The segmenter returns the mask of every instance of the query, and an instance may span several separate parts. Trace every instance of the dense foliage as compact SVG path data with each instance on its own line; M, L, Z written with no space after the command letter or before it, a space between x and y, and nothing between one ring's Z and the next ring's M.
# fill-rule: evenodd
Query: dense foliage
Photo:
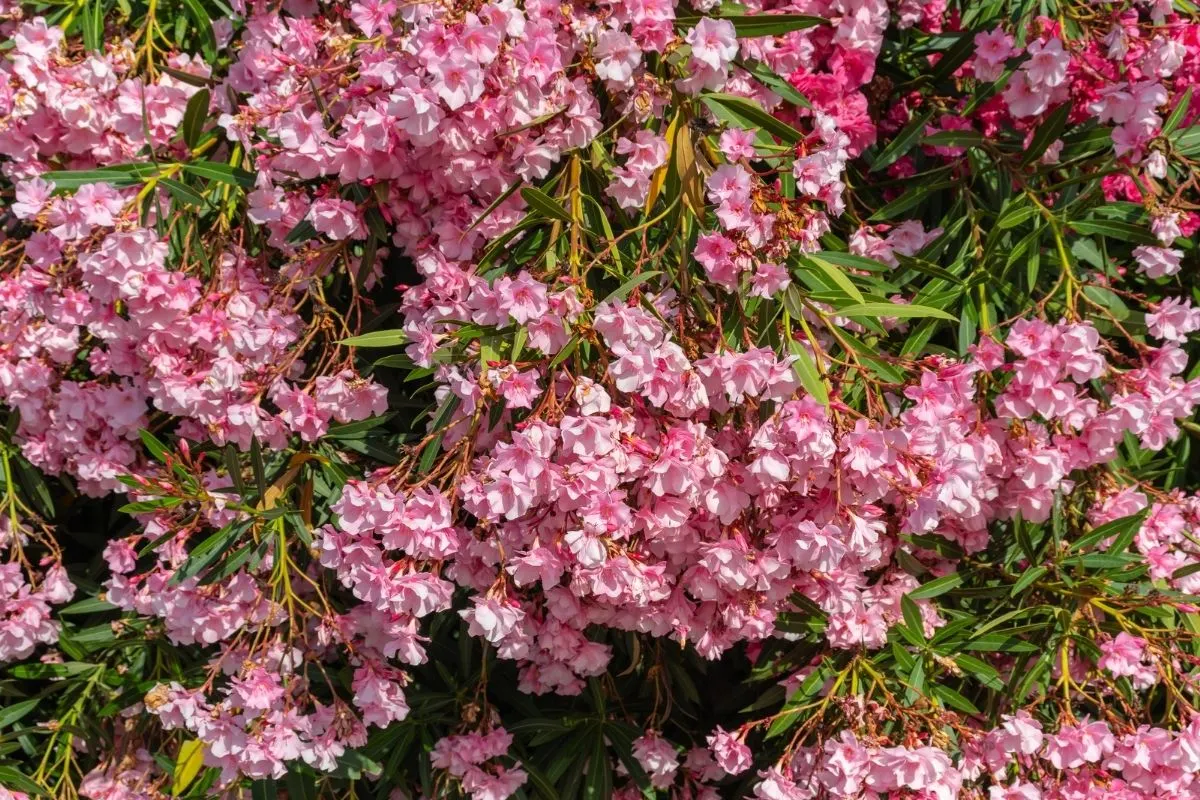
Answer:
M1191 443L1199 435L1200 227L1200 11L1186 0L805 0L732 3L662 0L283 0L0 0L0 192L0 797L579 798L1193 798L1200 793L1200 464Z

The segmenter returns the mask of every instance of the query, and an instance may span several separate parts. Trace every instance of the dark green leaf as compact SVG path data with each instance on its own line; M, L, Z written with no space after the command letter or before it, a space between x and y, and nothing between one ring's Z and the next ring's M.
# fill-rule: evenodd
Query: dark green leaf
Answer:
M164 177L159 179L159 184L166 188L173 198L178 201L185 204L200 207L207 205L206 201L202 195L194 189L174 179Z
M553 198L541 190L533 187L525 187L520 190L521 197L525 200L529 207L542 216L549 219L556 219L569 223L573 222L571 215Z
M738 38L753 38L780 35L821 25L828 24L828 20L820 17L802 14L781 14L760 13L756 14L710 14L706 17L727 20L733 25ZM682 16L675 19L676 27L681 30L687 30L696 26L703 17L693 16Z
M946 593L960 586L963 581L962 575L956 572L941 577L924 584L916 589L908 593L908 597L914 600L932 598Z
M662 274L661 271L653 270L642 272L637 274L627 280L619 287L610 293L604 298L604 302L611 302L617 300L623 300L627 298L634 288Z
M1048 115L1043 123L1037 128L1023 157L1021 162L1023 166L1031 164L1043 155L1053 142L1059 138L1065 128L1072 105L1072 102L1065 102Z
M1078 233L1089 235L1095 234L1127 241L1137 244L1158 245L1158 239L1144 227L1114 220L1095 218L1072 221L1067 224Z
M872 162L871 168L872 172L878 171L892 164L905 154L914 145L920 140L924 133L925 128L935 112L935 109L931 108L909 122L887 145Z
M190 149L194 149L200 140L208 113L211 96L209 89L205 88L195 93L189 100L186 107L181 128L183 139Z
M766 111L757 103L749 99L729 94L705 93L700 98L713 112L719 118L743 128L752 129L757 128L775 136L785 143L791 145L799 142L805 137L799 131Z
M184 164L184 170L199 177L251 190L255 185L255 178L254 174L227 164L203 160Z
M1180 97L1164 124L1160 135L1166 136L1175 131L1185 118L1190 106L1194 86L1188 85L1186 89Z
M1146 508L1136 513L1104 524L1097 527L1071 544L1067 553L1077 553L1108 538L1120 535L1127 531L1132 530L1135 534L1149 514L1150 509Z

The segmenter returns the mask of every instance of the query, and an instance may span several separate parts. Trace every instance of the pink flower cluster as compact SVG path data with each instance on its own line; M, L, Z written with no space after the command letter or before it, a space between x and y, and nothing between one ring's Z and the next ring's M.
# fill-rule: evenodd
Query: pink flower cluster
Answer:
M242 775L257 778L281 778L287 773L286 762L299 759L323 771L335 769L338 757L348 749L366 744L366 730L356 715L342 704L318 705L309 715L284 707L281 702L299 678L291 672L299 664L292 652L273 653L277 661L263 665L229 665L232 676L220 702L210 703L201 691L184 689L177 684L159 685L146 694L145 706L166 730L187 730L202 742L205 766L219 767L227 779ZM355 683L359 693L386 692L387 681L374 675L360 679L356 674Z
M41 585L31 586L27 575L18 562L0 563L0 662L19 661L31 655L39 645L55 643L58 639L61 624L52 619L52 606L66 603L74 596L75 588L60 564L50 564L39 576Z
M495 760L506 755L512 743L512 735L499 726L486 734L470 733L445 737L435 744L430 756L431 765L435 768L444 770L459 782L462 790L474 800L505 800L526 783L528 776L519 766L507 767Z
M210 103L223 135L255 168L245 214L265 232L265 249L230 235L192 241L154 205L171 194L155 183L99 182L62 192L48 172L142 160L147 147L164 166L196 155L179 137L185 110L211 68L177 54L159 79L140 77L127 43L84 54L40 18L15 24L0 94L2 171L15 184L11 214L28 228L15 267L0 277L0 401L20 414L14 437L24 458L46 474L71 476L89 496L121 492L170 502L137 514L140 531L107 544L105 598L122 610L158 620L173 645L214 648L204 685L159 684L143 702L164 728L197 739L223 780L280 778L298 761L327 773L369 733L409 718L410 672L428 661L421 624L448 611L517 670L522 693L575 696L608 670L614 647L591 636L599 629L679 641L709 660L781 635L780 616L814 606L824 616L824 643L838 651L880 651L923 574L946 575L957 565L910 538L936 535L975 555L988 548L991 525L1016 518L1042 523L1086 471L1112 461L1130 436L1152 453L1170 444L1200 403L1200 379L1186 379L1188 337L1200 329L1200 312L1187 299L1163 298L1144 318L1159 347L1113 348L1088 321L1021 319L984 335L963 360L937 355L900 363L911 373L871 396L870 414L814 397L798 369L834 349L834 334L790 331L791 355L713 325L697 331L689 299L657 277L599 301L577 276L531 264L498 276L475 263L483 247L528 218L520 186L547 180L565 157L604 165L614 214L643 210L679 154L664 117L678 96L720 92L753 100L800 133L784 155L768 134L726 124L686 203L709 204L692 248L704 306L740 293L771 304L792 285L795 257L815 253L848 203L848 165L877 139L865 96L888 23L940 31L944 3L804 0L769 9L826 16L832 24L747 40L729 19L704 18L680 31L672 0L588 4L495 0L460 8L366 0L333 14L303 3L235 5L245 18L227 75L216 76ZM190 557L213 532L261 526L271 502L247 511L226 465L188 460L196 490L174 495L171 468L146 459L138 432L169 425L176 439L244 450L317 444L333 426L386 413L389 394L332 345L354 326L327 312L322 283L336 268L380 282L380 264L360 264L352 249L366 240L407 253L425 280L400 298L407 355L430 374L450 422L438 441L457 466L444 480L415 480L405 466L347 480L313 536L311 565L255 527L254 551L226 575L189 573ZM753 796L767 800L888 796L951 799L975 781L995 800L1191 796L1200 767L1200 720L1177 732L1069 719L1052 735L1024 711L1011 710L994 729L970 729L953 747L844 730L757 773ZM1031 132L1056 106L1071 102L1071 119L1112 125L1115 156L1157 181L1168 173L1159 136L1169 104L1200 77L1200 33L1138 25L1137 12L1117 17L1105 49L1068 42L1054 20L1041 20L1023 48L1001 29L981 34L961 75L992 82L1023 60L974 121L943 116L937 129ZM1088 521L1096 525L1149 509L1132 542L1154 579L1182 592L1200 589L1200 574L1174 576L1199 560L1200 499L1112 485L1099 488ZM654 729L633 740L631 753L654 787L717 797L716 781L754 768L746 731L717 730L686 752ZM0 661L24 659L59 635L50 611L75 591L55 557L37 579L15 558L0 566ZM529 779L509 755L514 738L493 722L439 740L430 764L473 800L507 799ZM1154 203L1148 243L1132 250L1133 263L1151 281L1178 275L1197 214ZM856 225L848 251L898 269L944 232L912 220ZM1143 691L1154 685L1165 662L1155 643L1125 631L1101 642L1095 672ZM89 774L80 793L98 799L133 797L157 766L141 754ZM790 109L740 65L764 63L807 97L812 107ZM348 698L312 690L314 666L339 657L347 667ZM799 327L841 321L830 304L812 303L793 316ZM924 637L948 624L934 601L914 600ZM592 369L550 361L573 341L588 343ZM680 78L667 82L647 66L680 54ZM783 158L785 181L761 175L764 158ZM346 606L324 604L323 582L340 585ZM951 160L962 150L940 146L927 152Z

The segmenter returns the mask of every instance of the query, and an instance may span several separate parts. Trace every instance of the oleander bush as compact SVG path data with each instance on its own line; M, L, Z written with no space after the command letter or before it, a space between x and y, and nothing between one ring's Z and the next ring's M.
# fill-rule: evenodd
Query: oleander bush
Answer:
M1200 9L1188 0L746 0L250 0L0 0L0 423L0 798L529 798L1122 800L1200 797L1200 404Z

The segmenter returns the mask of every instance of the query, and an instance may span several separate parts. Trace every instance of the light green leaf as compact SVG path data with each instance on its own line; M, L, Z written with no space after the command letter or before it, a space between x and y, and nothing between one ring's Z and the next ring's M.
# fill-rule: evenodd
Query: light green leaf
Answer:
M890 165L899 159L920 140L928 123L934 114L935 109L931 108L909 122L895 138L891 140L875 159L871 166L871 172L878 171Z
M194 149L198 143L203 132L203 126L208 114L211 95L209 89L205 88L195 93L188 101L181 126L182 136L189 148Z
M533 187L524 187L519 190L529 207L547 219L557 219L569 223L573 222L571 215L553 198L541 190Z
M716 93L701 94L701 99L719 119L743 128L757 128L775 136L787 144L796 144L804 138L803 134L766 111L756 102L739 96Z
M401 329L375 331L341 340L337 343L349 347L372 348L394 347L408 342L407 334Z
M822 404L828 406L829 402L828 388L820 376L812 356L802 344L793 339L788 339L788 350L797 357L793 362L793 368L806 391Z
M860 291L843 271L816 253L800 257L802 262L813 265L828 277L850 297L860 304L864 303L865 299Z
M916 304L907 304L868 302L840 308L835 311L836 316L855 317L888 318L934 318L952 321L958 321L956 317L938 309Z
M185 742L181 745L176 759L173 777L172 794L176 796L182 795L196 778L203 767L204 755L205 750L203 742L197 739L193 739Z

